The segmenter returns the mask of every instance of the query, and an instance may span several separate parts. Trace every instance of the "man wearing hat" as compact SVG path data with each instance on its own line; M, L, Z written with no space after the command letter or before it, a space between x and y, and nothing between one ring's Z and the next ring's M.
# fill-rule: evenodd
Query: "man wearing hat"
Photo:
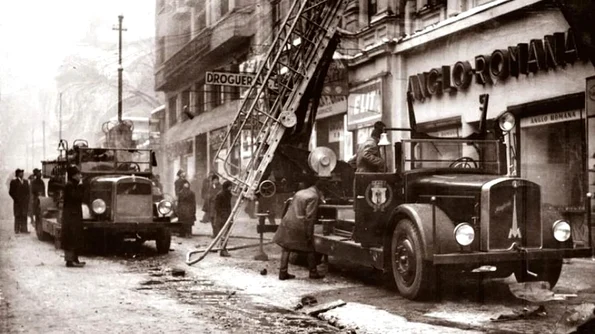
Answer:
M64 199L62 217L61 235L62 247L66 253L64 257L67 267L83 267L85 262L79 262L78 255L83 243L82 201L83 199L83 188L81 182L82 176L77 166L72 165L67 168L68 180L64 188Z
M29 183L23 179L24 174L24 170L20 169L16 169L15 174L15 178L10 183L9 190L9 194L13 200L13 209L15 220L14 225L15 233L29 233L27 229L27 218L29 203Z
M374 125L371 135L358 149L357 154L348 162L352 165L355 159L356 168L356 172L384 172L386 167L384 159L381 157L380 150L378 143L381 135L384 131L386 127L383 122L378 121Z
M184 170L183 169L179 169L176 175L178 177L174 183L175 193L176 198L178 198L180 192L184 186L184 184L188 182L186 179L186 174Z
M31 222L33 226L37 228L36 223L41 219L40 202L40 197L45 197L45 184L42 179L41 170L37 168L33 169L33 174L34 178L31 182L32 207L32 220Z

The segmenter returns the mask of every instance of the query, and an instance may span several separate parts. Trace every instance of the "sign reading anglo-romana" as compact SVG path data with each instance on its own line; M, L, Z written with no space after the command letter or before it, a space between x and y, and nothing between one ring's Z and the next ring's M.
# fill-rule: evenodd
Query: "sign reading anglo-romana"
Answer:
M566 33L560 32L545 36L541 39L534 39L527 43L520 43L515 46L510 46L506 49L498 49L487 55L476 55L473 66L470 61L459 61L452 65L446 65L410 76L408 80L408 91L413 93L414 99L420 101L433 96L438 96L445 92L453 93L459 90L466 90L474 80L476 84L485 85L504 80L510 77L517 77L522 74L526 75L574 63L577 59L582 58L571 30Z

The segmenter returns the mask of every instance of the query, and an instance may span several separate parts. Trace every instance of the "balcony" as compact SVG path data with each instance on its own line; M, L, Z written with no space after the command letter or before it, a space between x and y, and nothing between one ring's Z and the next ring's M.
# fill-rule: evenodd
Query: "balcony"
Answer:
M186 44L175 54L169 58L155 70L155 91L172 91L180 86L197 80L207 70L228 57L237 49L247 45L257 29L253 15L253 9L236 9L211 26L205 29Z

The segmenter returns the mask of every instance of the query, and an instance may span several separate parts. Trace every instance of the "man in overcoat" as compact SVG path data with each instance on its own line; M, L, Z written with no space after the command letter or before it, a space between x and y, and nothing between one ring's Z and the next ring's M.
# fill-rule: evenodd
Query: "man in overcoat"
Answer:
M219 233L227 221L227 220L231 214L231 208L232 195L231 191L232 185L231 181L226 181L222 184L221 189L215 196L213 202L213 208L214 212L213 219L213 232L215 237ZM225 257L229 257L231 256L225 248L223 244L223 248L220 252L220 256Z
M45 184L42 178L41 171L37 167L33 171L34 178L31 182L32 207L32 225L37 228L37 222L41 219L40 202L40 197L45 197Z
M183 187L184 183L185 183L189 182L186 179L186 173L183 169L179 169L176 175L177 175L178 178L175 180L174 185L174 189L176 198L180 197L179 196L179 193Z
M380 153L380 149L378 143L381 135L386 127L384 123L379 121L375 123L371 135L358 149L356 156L350 159L349 163L353 165L354 159L356 166L356 172L385 172L385 162Z
M16 234L21 233L29 233L27 227L27 218L29 206L30 189L28 181L23 179L24 174L24 170L20 169L16 169L15 174L15 179L11 180L9 188L9 194L13 200L13 211L15 219L14 224L14 229Z
M280 280L292 279L296 277L288 272L288 265L290 252L303 252L307 253L309 272L309 276L312 280L325 277L317 272L316 261L313 237L314 229L314 225L317 219L318 204L322 201L323 195L321 191L321 181L317 181L314 185L296 192L291 203L274 236L273 241L283 248L282 252L279 275Z
M178 202L178 207L177 212L178 220L182 225L180 234L183 238L192 235L192 227L196 219L196 200L194 192L190 189L190 185L187 181L183 186L179 193Z
M82 204L84 191L81 183L82 175L77 167L73 165L67 168L68 180L64 188L64 199L62 215L61 232L61 237L62 247L66 253L64 257L67 267L83 267L86 262L80 262L78 256L83 244L83 227Z
M215 215L215 211L214 207L215 207L214 201L216 196L219 192L221 190L221 186L219 178L217 175L213 174L210 179L211 179L205 206L204 205L202 210L205 212L205 216L208 217L207 221L211 222L213 230L213 237L217 235L215 232L215 227L214 223ZM203 216L203 220L205 219Z

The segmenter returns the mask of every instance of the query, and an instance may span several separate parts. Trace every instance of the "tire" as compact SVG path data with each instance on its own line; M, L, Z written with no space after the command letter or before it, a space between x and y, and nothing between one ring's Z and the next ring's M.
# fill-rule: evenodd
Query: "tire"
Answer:
M545 281L550 283L550 289L553 289L559 279L561 272L563 263L563 259L555 259L557 260L530 261L528 265L529 270L538 275L536 276L530 275L527 271L527 266L526 262L521 263L520 265L516 267L514 272L516 280L520 283L526 282Z
M421 237L419 231L409 219L401 219L394 229L390 249L391 253L390 257L391 263L390 269L392 270L394 280L400 294L404 297L413 300L426 298L430 295L434 288L434 268L431 263L423 260L423 246Z
M156 242L157 253L160 254L167 254L169 251L171 243L171 233L168 229L164 229L160 231L159 231L156 238L155 242Z
M47 232L43 231L43 228L41 218L35 221L35 230L38 240L43 241L48 241L50 236L49 235Z

